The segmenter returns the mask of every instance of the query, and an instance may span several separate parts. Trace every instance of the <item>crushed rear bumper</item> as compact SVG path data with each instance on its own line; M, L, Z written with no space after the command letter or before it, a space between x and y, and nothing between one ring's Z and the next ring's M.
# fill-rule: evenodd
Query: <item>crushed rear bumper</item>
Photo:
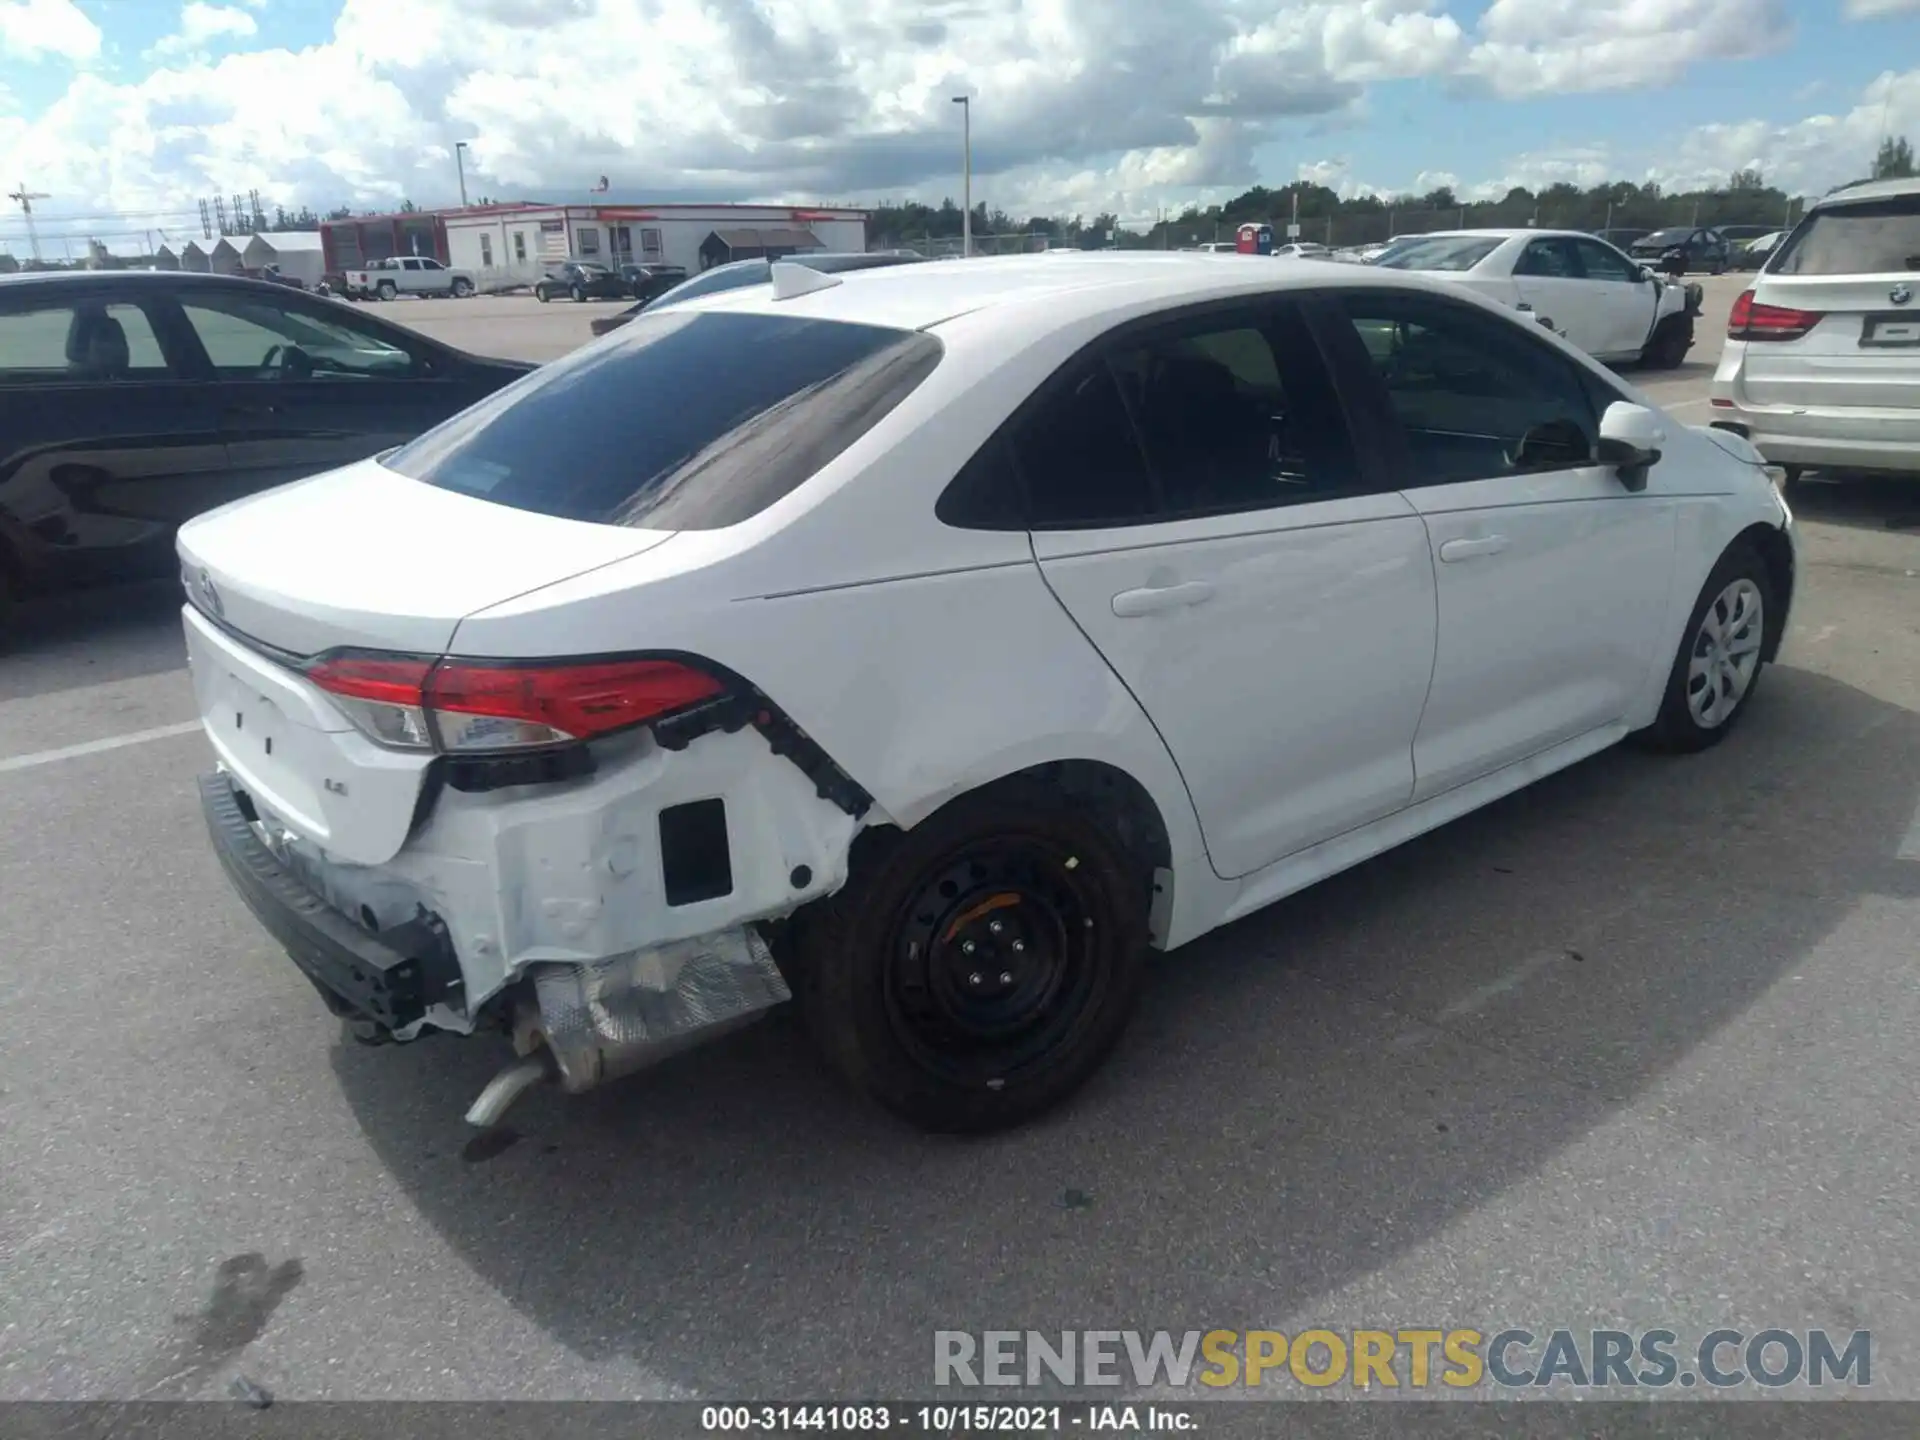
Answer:
M225 772L199 777L201 805L215 851L235 891L337 1014L364 1017L393 1032L420 1022L429 1007L459 994L460 969L443 925L429 915L375 934L352 922L309 889L259 837L243 798Z

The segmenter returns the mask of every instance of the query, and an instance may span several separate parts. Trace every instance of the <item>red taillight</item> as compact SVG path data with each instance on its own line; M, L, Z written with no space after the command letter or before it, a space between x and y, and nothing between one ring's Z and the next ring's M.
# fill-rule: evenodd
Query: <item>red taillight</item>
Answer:
M492 665L450 659L435 668L426 686L426 704L436 715L447 712L524 722L547 727L566 737L584 739L631 726L715 696L724 688L716 678L678 662L655 660L598 662L549 668Z
M1727 335L1729 339L1752 340L1792 340L1804 337L1823 317L1821 313L1759 303L1754 300L1754 291L1746 290L1739 295L1730 312Z
M723 693L723 682L704 671L672 660L640 659L541 666L449 659L439 661L374 655L341 655L317 662L306 671L308 678L339 701L344 712L377 741L404 748L456 751L497 751L585 740L646 722Z
M336 696L388 704L418 706L422 704L423 690L434 661L422 659L343 655L321 661L307 669L307 677L320 688Z

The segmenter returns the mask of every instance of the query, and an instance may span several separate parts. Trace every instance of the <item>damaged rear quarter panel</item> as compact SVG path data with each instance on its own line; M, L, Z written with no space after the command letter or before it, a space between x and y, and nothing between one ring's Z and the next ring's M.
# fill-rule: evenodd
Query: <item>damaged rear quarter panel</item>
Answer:
M442 791L427 822L390 865L364 875L388 893L397 878L447 924L465 978L468 1014L529 965L542 962L586 962L781 915L844 884L848 849L859 822L815 792L815 786L794 765L773 755L763 737L749 728L734 734L708 733L677 753L661 750L644 732L601 743L597 773L580 781L479 793ZM716 797L726 805L733 889L716 898L670 907L663 890L658 815L666 807ZM329 888L351 896L355 884L351 867L333 867Z

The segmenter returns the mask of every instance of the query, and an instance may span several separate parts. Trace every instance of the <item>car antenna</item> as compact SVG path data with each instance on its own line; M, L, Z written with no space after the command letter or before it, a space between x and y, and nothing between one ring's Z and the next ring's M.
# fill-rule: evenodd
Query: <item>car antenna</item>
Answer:
M773 300L784 301L836 286L843 282L839 276L818 271L801 264L779 261L774 261L771 266L770 276L773 289Z

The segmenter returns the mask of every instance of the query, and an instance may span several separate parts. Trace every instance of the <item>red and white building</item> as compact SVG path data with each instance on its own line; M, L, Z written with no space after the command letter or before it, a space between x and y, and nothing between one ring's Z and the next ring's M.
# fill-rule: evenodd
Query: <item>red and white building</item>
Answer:
M692 273L736 259L772 258L801 251L860 252L866 249L867 212L861 210L715 204L524 206L443 213L448 265L472 272L483 290L532 281L551 266L571 258L613 265L630 262L678 265Z

